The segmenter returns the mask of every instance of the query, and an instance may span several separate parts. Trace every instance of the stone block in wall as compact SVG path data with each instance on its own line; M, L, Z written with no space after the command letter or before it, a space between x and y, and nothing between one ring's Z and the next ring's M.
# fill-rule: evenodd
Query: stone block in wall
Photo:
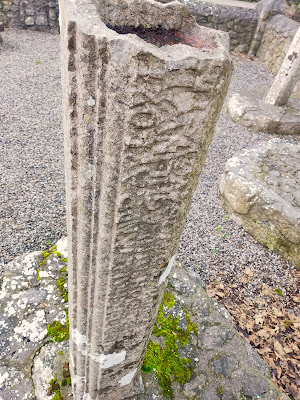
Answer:
M33 17L31 16L27 17L26 17L24 22L26 22L24 23L28 26L30 26L34 25L34 21L35 22Z
M55 9L51 8L49 10L49 20L52 21L57 21L57 13Z
M48 24L48 19L46 15L44 14L38 14L36 17L35 21L36 25L41 26L47 26Z
M26 10L25 8L25 15L28 16L34 16L35 14L35 10L31 8L27 8Z

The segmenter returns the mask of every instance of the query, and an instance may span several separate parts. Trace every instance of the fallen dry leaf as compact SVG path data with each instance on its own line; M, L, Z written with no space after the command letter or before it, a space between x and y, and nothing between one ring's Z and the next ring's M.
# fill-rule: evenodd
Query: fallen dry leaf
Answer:
M215 284L208 284L208 292L227 308L237 325L240 335L255 348L267 363L271 371L272 380L281 388L281 390L294 398L294 400L300 400L299 390L295 382L300 382L300 318L296 316L299 311L300 296L295 295L297 284L294 289L286 290L287 295L283 297L277 295L273 287L264 284L259 288L256 296L249 296L246 284L249 280L249 276L245 268L245 274L242 278L237 276L235 281L226 283L226 293L222 293L223 297L219 296L221 289ZM292 309L294 312L287 312L287 309Z

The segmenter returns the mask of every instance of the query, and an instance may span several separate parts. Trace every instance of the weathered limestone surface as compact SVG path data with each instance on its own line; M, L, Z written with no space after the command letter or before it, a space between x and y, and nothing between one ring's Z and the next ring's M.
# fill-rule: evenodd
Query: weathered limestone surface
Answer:
M205 289L197 273L185 269L176 261L166 292L175 299L174 305L169 308L163 305L163 314L165 318L178 319L178 326L186 331L188 324L187 318L197 326L197 334L192 331L187 345L181 346L177 343L180 357L190 358L191 362L186 366L194 369L189 381L182 385L173 381L171 388L175 400L220 400L220 390L225 399L245 400L245 396L267 400L287 400L286 396L280 392L270 380L270 373L267 366L257 353L238 333L228 312L215 301L207 296ZM45 345L35 360L33 377L36 383L37 400L48 400L49 381L53 376L57 377L57 371L62 368L67 356L67 342L59 344L53 343ZM131 400L161 400L166 399L154 373L148 374L142 373L145 393L132 397ZM152 334L150 340L165 348L165 337L158 337Z
M226 34L199 27L185 6L178 3L164 5L153 1L135 1L103 2L98 13L94 4L87 0L72 2L66 0L60 4L63 69L64 119L66 165L68 234L71 248L69 259L70 326L72 382L76 398L120 399L140 391L139 372L149 337L165 287L165 280L171 269L184 223L229 82L232 67L228 52L228 38ZM155 36L155 28L174 30L174 36L194 43L195 47L180 44L160 47L142 40L136 34L120 35L104 24L117 27L145 27ZM173 31L164 32L167 39Z
M262 41L257 53L258 58L265 63L272 74L277 74L280 68L291 43L299 27L299 23L290 19L284 15L279 14L272 17L268 22L263 36Z
M17 258L6 266L3 273L0 294L0 398L4 400L36 400L31 368L35 358L44 344L48 342L47 324L51 324L55 319L63 324L67 321L65 311L66 305L57 286L56 282L61 276L60 271L66 264L56 255L50 256L42 266L38 266L43 260L42 252L34 252ZM38 400L50 400L53 396L38 397ZM58 248L63 252L62 242L58 242ZM53 378L51 369L50 378L47 383Z
M267 366L257 353L238 333L229 313L214 300L208 297L198 274L184 268L177 262L173 273L170 278L166 291L175 297L175 304L172 308L163 307L164 316L178 317L180 326L186 329L188 323L187 316L197 327L197 335L190 334L189 343L181 348L178 344L180 356L192 359L189 365L195 368L189 381L182 386L174 381L171 386L174 396L174 400L205 400L236 399L241 400L247 398L252 399L287 400L287 396L281 393L270 380L270 374ZM134 400L165 399L154 375L143 374L143 379L145 386L145 393L131 399ZM158 343L163 347L165 338L152 335L151 340Z
M292 42L281 67L269 91L263 100L261 94L255 87L253 91L241 94L239 93L233 95L230 100L228 106L228 112L231 118L240 125L250 128L256 131L261 131L269 133L286 134L300 134L300 110L290 106L288 102L294 87L300 76L300 28L299 28Z
M299 23L291 19L284 15L279 14L274 16L267 22L259 48L257 52L257 57L264 62L269 70L273 75L277 74L281 66L292 41L299 27ZM294 90L294 94L298 97L300 97L300 83L298 82Z
M255 131L276 134L300 134L300 111L291 107L282 106L282 107L266 103L264 98L264 94L259 91L254 89L252 92L245 91L234 94L230 99L228 105L228 112L231 118L240 125L247 127Z
M7 347L7 353L2 353L0 361L0 397L4 400L51 400L55 394L49 390L49 382L54 379L59 383L61 396L66 400L72 399L69 385L64 386L63 381L68 377L69 341L49 343L49 337L44 336L46 332L46 324L56 319L65 322L61 314L66 306L57 288L57 279L61 276L60 269L67 264L55 254L49 256L44 266L38 266L43 258L42 253L37 252L21 256L6 266L2 276L3 284L0 292L1 302L1 321L7 307L14 310L14 314L9 317L9 323L14 326L10 331L6 331L7 319L1 323L0 343L2 350L11 339L19 356L18 361L10 359L11 349ZM217 400L218 391L222 386L225 397L235 394L237 400L242 400L246 394L255 398L260 395L262 399L277 400L287 398L277 390L269 379L270 375L268 368L254 349L240 337L227 311L214 300L208 297L203 284L197 274L184 268L176 261L167 290L175 299L174 306L170 308L164 307L164 315L179 319L178 325L186 330L187 324L186 315L197 327L198 333L191 332L188 344L178 348L180 357L190 358L194 371L189 381L179 390L179 384L173 383L171 387L176 400L190 399ZM135 400L164 399L161 388L153 374L142 374L145 389L145 393L131 399ZM67 256L66 239L58 241L57 249L65 260ZM21 332L13 332L18 326L25 325L29 315L33 323ZM152 334L150 339L164 347L164 337L159 338ZM45 311L45 320L38 323L34 322L41 311ZM20 349L26 353L31 352L30 357L21 357ZM33 342L33 334L40 339ZM37 274L38 268L40 278L37 283ZM28 299L25 307L24 299Z
M281 106L287 104L295 85L298 80L300 76L300 26L297 31L286 55L284 60L266 97L265 101L270 104Z
M226 209L239 224L258 241L272 250L277 251L296 265L300 267L300 177L299 173L300 157L300 146L279 141L275 139L243 150L227 161L225 172L222 176L220 184L220 192Z

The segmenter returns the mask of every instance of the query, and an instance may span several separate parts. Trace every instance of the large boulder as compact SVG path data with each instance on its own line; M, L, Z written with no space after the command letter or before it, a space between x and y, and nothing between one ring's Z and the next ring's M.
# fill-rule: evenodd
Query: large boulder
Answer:
M279 141L278 138L240 151L227 161L220 183L220 193L226 209L243 228L258 241L270 249L278 252L300 268L300 146Z

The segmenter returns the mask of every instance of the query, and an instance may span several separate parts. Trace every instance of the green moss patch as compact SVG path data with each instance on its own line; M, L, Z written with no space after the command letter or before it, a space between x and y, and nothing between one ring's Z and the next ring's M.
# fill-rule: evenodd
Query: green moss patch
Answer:
M66 324L61 324L59 321L55 320L50 324L47 325L47 329L48 333L51 337L49 341L50 342L61 342L69 339L69 323L68 312L66 309L67 319Z
M62 398L60 391L60 386L58 382L54 379L52 379L49 383L50 387L49 389L50 395L53 394L55 394L54 395L51 400L63 400L63 396Z
M146 373L150 373L154 372L163 391L164 396L173 399L173 394L171 389L171 385L174 380L182 385L188 381L193 373L194 367L189 366L191 359L180 357L178 350L178 344L181 348L189 343L191 333L197 334L197 328L191 321L186 311L185 316L187 327L185 330L178 326L179 318L169 315L165 319L163 312L163 307L172 308L175 304L175 298L169 293L165 293L159 309L157 322L155 324L152 333L159 337L164 337L165 341L163 347L156 343L150 340L142 367L142 371Z

